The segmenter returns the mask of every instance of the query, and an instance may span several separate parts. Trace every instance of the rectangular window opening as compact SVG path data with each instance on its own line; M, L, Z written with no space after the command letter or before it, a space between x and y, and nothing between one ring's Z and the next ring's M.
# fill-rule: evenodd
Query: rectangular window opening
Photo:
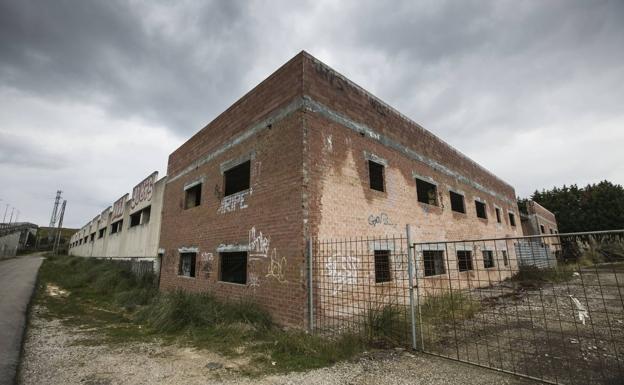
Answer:
M246 190L250 188L250 160L236 166L224 172L224 196L228 196L236 193L242 191Z
M507 251L506 250L502 250L502 254L503 258L504 266L508 266L509 264Z
M92 243L95 239L95 237L96 233L95 232L91 234L90 236L90 240Z
M195 277L196 256L196 252L188 252L184 253L180 253L179 271L179 275L189 277Z
M444 252L440 250L428 250L423 252L423 256L424 268L425 276L433 276L438 275L445 274Z
M151 206L147 206L147 207L141 210L141 224L145 224L149 223L151 214Z
M130 215L130 228L137 226L141 223L141 211L139 211L135 213Z
M457 258L458 270L461 272L472 270L473 270L473 267L471 251L463 250L458 250L457 253Z
M449 191L450 195L451 207L452 211L460 212L461 213L466 213L465 208L464 199L463 195L456 193L452 191Z
M514 214L510 212L508 215L509 215L509 217L510 225L515 227L516 225L515 219L515 215Z
M485 219L487 219L486 206L486 204L482 202L475 200L476 213L477 217Z
M200 205L201 201L201 188L202 186L201 183L185 190L185 203L184 208L187 209L195 207Z
M378 283L387 282L391 281L390 264L390 250L374 250L375 276L375 282Z
M495 208L496 217L497 221L497 223L501 223L501 213L499 208Z
M122 231L122 228L123 220L121 220L114 222L111 226L111 234L114 234Z
M489 250L483 250L483 258L484 268L490 268L495 267L495 263L494 258L493 251Z
M98 239L102 238L104 237L106 228L103 228L99 230Z
M545 230L544 225L540 225L540 230L543 235L545 232Z
M437 206L438 205L437 198L437 187L436 185L417 178L416 177L417 197L419 202Z
M369 171L369 176L370 188L379 191L384 192L384 165L370 160L368 161Z
M228 282L240 284L246 284L247 276L247 252L222 252L220 255L220 280L224 282Z

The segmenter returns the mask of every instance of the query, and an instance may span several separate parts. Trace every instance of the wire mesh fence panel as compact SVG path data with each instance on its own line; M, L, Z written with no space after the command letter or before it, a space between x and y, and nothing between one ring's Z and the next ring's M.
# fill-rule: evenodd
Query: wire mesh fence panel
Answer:
M412 346L412 325L418 349L428 353L558 384L618 384L624 377L624 231L559 234L527 237L418 243L410 244L406 237L383 237L312 241L313 323L315 332L326 335L357 334L371 343L384 346Z
M418 268L416 283L419 287L421 309L420 313L421 347L426 352L538 379L543 381L563 384L616 383L624 377L622 357L624 353L624 232L565 234L528 237L414 244L415 263ZM441 262L431 261L436 258L444 260L444 270Z
M409 302L408 246L405 238L399 237L378 238L356 238L336 240L313 241L313 262L314 318L315 332L327 335L335 335L347 333L357 334L375 344L384 345L410 345L411 337L410 329L411 325Z

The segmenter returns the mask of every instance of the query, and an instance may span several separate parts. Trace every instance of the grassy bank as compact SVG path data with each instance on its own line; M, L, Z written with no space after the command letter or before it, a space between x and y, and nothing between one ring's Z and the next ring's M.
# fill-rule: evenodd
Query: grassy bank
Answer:
M52 256L45 260L40 271L40 282L35 302L47 308L44 317L60 319L67 324L88 330L98 330L80 343L87 344L110 344L149 341L156 341L167 344L173 343L200 348L206 348L231 357L246 355L252 357L249 373L284 372L322 367L353 357L368 347L371 342L365 335L344 335L336 339L328 339L309 335L301 331L285 331L273 323L269 314L251 302L226 302L220 301L208 294L192 294L180 292L160 294L156 288L155 277L148 275L139 278L110 261L63 256Z

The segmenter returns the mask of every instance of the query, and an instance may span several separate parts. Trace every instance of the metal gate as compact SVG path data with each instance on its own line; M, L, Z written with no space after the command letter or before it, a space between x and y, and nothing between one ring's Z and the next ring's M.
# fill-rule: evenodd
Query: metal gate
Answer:
M542 235L526 237L414 243L407 236L363 238L315 241L311 245L310 325L314 332L329 335L353 333L378 346L406 346L431 354L556 384L620 383L624 377L624 231Z

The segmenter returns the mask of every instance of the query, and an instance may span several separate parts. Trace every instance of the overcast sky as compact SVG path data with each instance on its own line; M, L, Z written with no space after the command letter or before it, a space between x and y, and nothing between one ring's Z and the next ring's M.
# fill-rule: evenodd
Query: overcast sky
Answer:
M168 154L259 82L300 51L304 49L405 114L514 186L519 196L526 196L536 189L575 183L584 184L605 179L624 184L624 1L437 1L250 1L52 1L0 0L0 221L7 203L20 209L20 220L48 224L56 189L61 189L68 202L65 225L79 228L156 169L164 176Z

